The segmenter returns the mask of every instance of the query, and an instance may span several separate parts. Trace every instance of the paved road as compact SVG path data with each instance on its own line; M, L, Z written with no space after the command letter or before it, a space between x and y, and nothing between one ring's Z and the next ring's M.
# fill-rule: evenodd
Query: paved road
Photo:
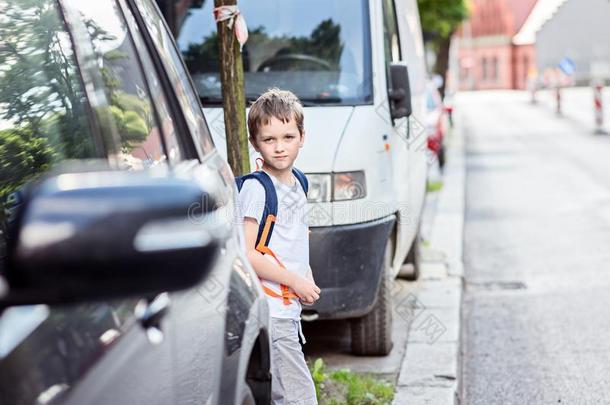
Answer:
M595 116L593 91L591 87L574 87L572 88L566 88L562 89L562 113L568 119L577 121L587 128L587 130L591 130L595 129ZM537 98L540 104L547 109L554 111L556 110L556 101L554 91L546 90L539 92ZM610 88L606 87L602 93L602 97L605 113L603 130L610 132Z
M610 403L610 137L594 136L586 125L576 119L555 117L554 112L545 105L531 106L525 93L508 92L462 93L457 101L466 135L467 182L466 187L465 264L466 289L463 308L463 335L462 396L464 404L583 404Z

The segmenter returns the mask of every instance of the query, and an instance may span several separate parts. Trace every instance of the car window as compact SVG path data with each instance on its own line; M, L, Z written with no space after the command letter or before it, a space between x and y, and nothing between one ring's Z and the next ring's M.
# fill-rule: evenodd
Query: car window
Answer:
M131 31L135 46L138 51L154 103L160 121L162 126L162 130L170 163L177 163L183 160L187 146L184 144L185 140L180 137L176 128L176 122L172 116L171 109L162 85L160 78L157 73L148 50L145 45L142 35L133 15L129 10L125 10L125 16Z
M386 61L389 62L397 62L401 61L401 53L397 21L396 10L394 0L384 0L383 3L384 27L384 46Z
M202 155L214 151L214 145L211 137L197 96L190 81L189 75L185 68L171 36L155 4L150 0L135 0L140 12L143 16L157 51L167 73L189 128L196 140L196 145Z
M66 0L63 5L77 43L77 54L85 80L93 89L90 98L102 133L107 142L111 160L121 168L135 170L166 164L167 159L154 106L150 94L150 89L141 67L141 62L135 50L133 42L118 4L113 1L92 1Z
M101 138L96 138L89 124L89 109L80 77L70 36L63 22L57 2L50 0L41 0L34 2L0 1L0 226L0 261L5 255L5 240L18 206L22 203L21 190L26 184L36 179L59 163L71 159L88 159L105 157Z
M385 55L386 80L388 89L392 88L390 65L393 62L401 62L401 53L397 20L394 0L383 0L382 4L383 8L384 55Z
M4 271L7 244L17 211L23 202L23 191L29 184L60 164L72 160L107 159L107 150L102 134L92 123L93 114L88 103L76 56L73 40L65 25L58 3L54 0L0 2L0 277ZM90 367L105 349L103 337L110 337L114 330L121 331L125 324L124 310L131 302L124 301L110 304L99 304L54 310L42 305L9 308L0 313L0 358L2 403L47 403L51 390L58 396L69 387L64 383L76 381L86 367ZM80 318L67 316L67 314L83 314ZM104 308L110 308L101 317L100 310ZM84 333L80 323L89 326Z

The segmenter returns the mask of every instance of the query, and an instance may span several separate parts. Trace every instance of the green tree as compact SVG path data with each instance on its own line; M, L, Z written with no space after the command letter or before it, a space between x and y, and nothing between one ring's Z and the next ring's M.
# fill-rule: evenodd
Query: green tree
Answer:
M3 5L3 17L0 21L0 65L3 69L0 73L0 100L5 102L0 119L21 124L27 124L34 133L39 133L44 120L55 113L60 111L68 117L62 123L68 126L66 136L77 136L82 122L77 118L84 115L82 97L68 36L58 15L56 7L48 0L14 0ZM65 144L75 144L67 138Z
M465 0L418 0L422 28L427 45L436 53L436 63L433 70L445 79L449 63L449 50L452 36L464 20L468 17L469 13L468 7ZM441 93L444 97L444 83L441 89Z
M220 68L219 55L218 35L216 31L213 31L212 33L204 38L201 43L190 43L187 50L183 52L183 57L190 72L218 72ZM252 37L252 32L250 32L248 36Z
M344 47L340 39L341 28L339 24L335 24L331 18L320 22L313 30L309 37L291 37L289 53L300 53L317 57L330 63L333 69L338 69L341 55Z
M0 131L0 200L16 190L23 184L35 177L41 172L48 170L53 159L53 150L50 146L46 138L36 136L33 132L31 128L23 128L19 129L8 129Z
M64 159L90 158L98 155L89 132L89 125L84 92L81 85L69 35L58 12L58 6L55 0L14 0L3 3L0 25L0 126L5 129L0 131L0 200L40 174L50 169L53 164ZM110 104L107 109L121 136L121 145L124 151L130 151L147 138L154 124L150 105L136 96L122 91L119 60L128 63L124 53L116 49L102 53L102 43L116 39L88 19L85 23L97 51L105 87ZM104 129L103 133L109 133L111 129Z
M67 156L75 158L92 155L94 146L89 142L82 142L82 134L88 131L85 109L84 97L78 77L69 37L58 13L56 3L51 0L14 0L3 4L0 25L0 123L4 128L0 133L0 199L16 190L39 174L49 169L56 158Z
M264 61L272 57L287 54L302 54L317 57L328 62L333 69L338 69L344 46L340 40L341 25L334 23L331 18L320 22L308 36L268 36L263 25L249 30L249 38L243 49L243 67L245 72L252 72ZM189 44L187 50L182 53L190 72L194 73L207 72L216 72L220 69L218 39L217 32L212 32L211 34L203 38L202 42ZM292 68L299 70L298 61L296 66Z

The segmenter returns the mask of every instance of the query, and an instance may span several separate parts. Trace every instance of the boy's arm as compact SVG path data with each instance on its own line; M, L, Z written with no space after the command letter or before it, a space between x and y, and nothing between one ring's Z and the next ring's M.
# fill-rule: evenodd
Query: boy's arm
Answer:
M283 269L278 265L263 257L263 255L255 249L259 226L255 219L248 217L244 217L244 229L246 244L246 251L248 259L259 277L267 280L286 285L294 290L297 295L308 302L315 302L319 297L320 289L316 286L314 282L302 277L295 273Z
M255 249L256 240L258 233L259 226L256 220L248 217L244 217L244 228L246 243L246 250L248 259L259 277L264 279L289 286L293 284L295 274L279 267L277 264L266 259L260 252Z

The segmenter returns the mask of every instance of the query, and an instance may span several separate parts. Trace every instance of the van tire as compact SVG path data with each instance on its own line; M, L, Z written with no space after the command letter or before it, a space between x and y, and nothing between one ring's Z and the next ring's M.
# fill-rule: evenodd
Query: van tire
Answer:
M265 404L271 403L271 394L272 390L271 383L272 378L270 372L270 350L267 330L261 329L256 339L251 351L243 387L235 403L244 405L260 403Z
M378 293L377 300L371 312L360 318L352 319L350 323L351 329L351 350L353 355L372 356L384 356L390 353L393 345L392 338L392 287L393 281L391 265L392 261L393 245L390 237L387 244L384 256L382 277Z
M399 271L398 276L399 278L411 281L414 281L418 279L420 274L421 264L422 258L421 260L422 239L420 229L422 228L418 226L418 230L403 265Z

